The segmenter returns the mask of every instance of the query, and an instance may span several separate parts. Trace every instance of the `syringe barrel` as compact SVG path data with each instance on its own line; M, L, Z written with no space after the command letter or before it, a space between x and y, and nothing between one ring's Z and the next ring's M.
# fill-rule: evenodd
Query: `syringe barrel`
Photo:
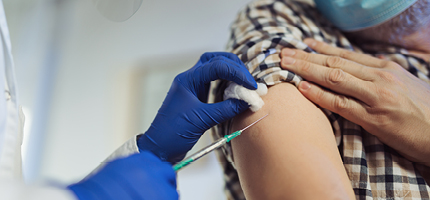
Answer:
M194 161L200 158L214 150L218 148L223 146L227 141L227 139L225 138L220 138L220 139L210 145L199 151L188 157L189 158L193 159ZM186 158L185 160L187 160Z

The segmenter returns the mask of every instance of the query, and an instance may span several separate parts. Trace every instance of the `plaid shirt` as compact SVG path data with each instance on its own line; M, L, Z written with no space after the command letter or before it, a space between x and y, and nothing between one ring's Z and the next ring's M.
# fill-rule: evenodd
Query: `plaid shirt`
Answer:
M258 0L251 3L239 13L236 21L232 24L230 41L228 43L227 50L238 55L258 82L272 85L282 82L290 82L297 85L302 79L290 71L283 70L280 66L280 58L279 54L282 48L287 47L301 49L308 52L314 52L301 41L309 37L328 43L335 46L354 51L384 58L398 63L414 75L429 83L429 63L408 53L407 50L396 47L389 47L371 46L358 48L352 45L344 35L319 14L314 6L306 3L287 0ZM429 199L430 193L430 168L417 163L410 162L388 146L384 144L376 137L370 134L358 125L353 123L334 113L324 110L331 123L342 160L357 199ZM230 143L220 150L218 155L225 174L226 194L229 199L245 199L232 158L231 147ZM217 102L222 101L223 94L227 81L217 81L211 88L211 101ZM216 139L230 132L231 121L213 127L213 135Z

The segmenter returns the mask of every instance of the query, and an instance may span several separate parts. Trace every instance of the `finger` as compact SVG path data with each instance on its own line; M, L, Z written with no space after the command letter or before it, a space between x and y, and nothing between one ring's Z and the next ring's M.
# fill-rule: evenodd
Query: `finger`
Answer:
M309 53L302 50L289 48L283 48L281 51L281 58L290 57L292 57L298 59L304 60L315 63L316 64L324 65L324 60L326 56L327 55L313 53Z
M198 77L201 77L201 81L204 83L208 83L213 80L222 79L232 81L249 89L253 90L257 89L257 84L254 78L243 64L242 62L239 63L222 56L218 56L213 58L202 66L196 69L197 74L198 72Z
M372 73L369 72L369 68L355 62L351 61L335 56L329 56L320 54L308 53L301 50L286 48L281 51L282 61L288 62L290 57L291 58L298 59L310 62L316 64L333 68L338 68L358 78L365 80L372 80Z
M365 107L368 105L347 96L341 95L325 90L314 84L310 83L306 81L302 81L299 85L299 91L307 98L311 101L323 108L325 108L333 112L338 114L354 123L358 124L362 124L363 120L364 119L368 118L368 114Z
M358 99L364 102L370 102L377 97L375 95L371 90L368 82L355 77L350 74L345 72L341 69L337 68L328 68L320 65L305 61L301 60L295 60L291 63L283 62L282 67L283 68L293 72L307 80L344 95L347 95Z
M248 109L249 107L248 103L242 100L234 99L228 99L221 102L212 104L206 104L206 108L204 108L207 114L209 115L206 117L211 119L211 121L206 123L208 123L208 128L209 128L216 125L217 124L224 122L234 117L240 113Z
M306 44L311 48L319 53L323 54L336 56L350 60L366 66L372 67L379 68L383 67L387 61L368 55L360 53L353 52L348 50L332 46L326 43L322 42L309 38L308 38L304 40L305 45Z

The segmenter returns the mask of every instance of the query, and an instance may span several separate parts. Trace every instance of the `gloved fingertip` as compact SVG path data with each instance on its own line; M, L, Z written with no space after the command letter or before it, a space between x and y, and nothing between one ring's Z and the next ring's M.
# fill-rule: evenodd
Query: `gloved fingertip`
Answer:
M213 126L217 124L222 123L236 116L242 112L248 109L250 106L248 103L242 100L234 99L228 99L221 102L216 103L212 104L207 104L208 108L205 110L212 114L211 115L212 122L209 127Z
M241 85L246 88L252 90L257 90L258 88L258 84L256 82L252 83L245 82L242 84L238 84Z
M257 83L253 76L249 73L247 69L245 68L244 72L244 76L245 76L243 79L244 84L242 85L245 87L252 90L256 90L258 88L258 84Z
M246 101L237 99L232 99L233 102L236 106L236 113L238 114L248 109L250 106Z
M258 89L258 85L256 81L254 80L253 88L255 88L255 90Z
M250 84L244 84L244 87L248 88L246 89L256 90L258 89L258 85L256 81L254 79L250 80L248 78L248 83ZM246 81L245 83L247 83Z

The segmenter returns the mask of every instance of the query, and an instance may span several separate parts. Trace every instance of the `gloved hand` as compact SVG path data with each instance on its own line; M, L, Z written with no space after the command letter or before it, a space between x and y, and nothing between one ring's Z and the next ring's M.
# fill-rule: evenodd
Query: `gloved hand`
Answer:
M207 104L208 92L211 81L221 79L232 81L249 89L257 90L257 84L254 79L240 59L235 54L219 52L220 53L206 53L202 55L200 59L194 67L176 76L166 97L149 129L138 139L137 143L140 150L149 150L163 160L173 163L177 162L183 159L185 155L194 145L205 131L215 125L232 118L249 107L247 103L241 100L234 99L230 99L214 104Z
M124 200L143 200L152 199L167 200L178 199L178 194L176 190L176 175L171 165L167 162L163 162L157 157L151 153L143 151L139 154L135 154L125 158L119 159L109 163L96 174L78 183L68 186L68 189L72 190L80 200L115 200L119 199Z

